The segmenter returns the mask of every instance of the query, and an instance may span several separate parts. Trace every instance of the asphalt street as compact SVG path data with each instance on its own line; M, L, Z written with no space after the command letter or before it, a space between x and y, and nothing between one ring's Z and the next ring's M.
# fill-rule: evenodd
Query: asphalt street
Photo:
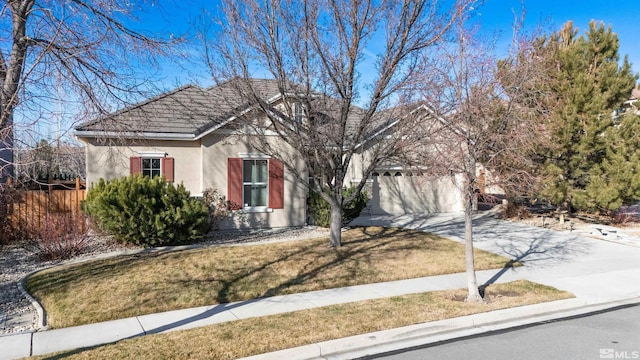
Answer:
M375 357L376 359L403 360L446 359L450 360L461 359L487 360L506 359L532 360L547 359L578 359L582 360L597 359L640 359L640 303L636 305L576 318L559 320L495 333L432 345L427 347L389 355Z

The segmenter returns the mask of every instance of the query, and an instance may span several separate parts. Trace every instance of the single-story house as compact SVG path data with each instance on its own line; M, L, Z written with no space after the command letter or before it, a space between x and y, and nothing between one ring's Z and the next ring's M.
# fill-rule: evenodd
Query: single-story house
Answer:
M256 135L236 121L240 115L259 117L264 116L253 104L241 101L235 94L234 88L223 84L209 88L187 85L126 108L102 118L79 125L75 130L76 137L86 144L86 179L88 185L102 178L109 179L139 173L151 176L164 175L168 181L183 183L192 195L198 196L207 188L217 189L226 196L233 211L231 218L221 224L222 228L288 227L306 225L308 190L299 174L307 174L300 153L274 135L269 140L271 146L280 148L284 158L273 158L256 150ZM370 175L369 190L371 199L367 210L373 214L395 214L409 212L462 212L462 198L458 176L432 180L417 171L404 170L400 167L384 165ZM276 108L287 99L280 92L275 81L254 79L254 87L258 88L263 99ZM367 157L367 146L360 146L348 171L348 181L357 182L362 176L362 159ZM296 177L287 168L299 169Z

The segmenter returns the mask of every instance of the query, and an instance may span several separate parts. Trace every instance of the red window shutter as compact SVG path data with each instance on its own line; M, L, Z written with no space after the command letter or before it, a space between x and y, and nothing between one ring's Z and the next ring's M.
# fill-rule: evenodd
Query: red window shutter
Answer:
M269 159L269 208L276 209L280 209L284 208L284 170L282 162L278 160L274 159Z
M243 161L241 158L228 158L228 192L227 194L228 206L230 210L237 210L242 209L242 202L243 196L242 192L243 188L243 179L242 177Z
M130 157L130 173L131 175L140 174L142 173L141 164L141 157Z
M161 163L162 175L164 175L166 181L169 182L174 182L174 158L170 157L163 157L165 158L161 158Z

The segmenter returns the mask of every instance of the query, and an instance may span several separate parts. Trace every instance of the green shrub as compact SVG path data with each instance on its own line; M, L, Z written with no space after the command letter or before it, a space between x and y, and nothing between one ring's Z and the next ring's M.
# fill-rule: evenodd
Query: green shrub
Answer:
M208 209L203 202L191 197L189 193L182 184L175 186L158 177L152 178L134 175L115 180L107 181L101 180L88 191L84 208L101 230L113 236L119 242L145 246L177 245L195 242L203 237L208 229Z
M309 209L312 222L316 225L324 227L330 227L331 212L331 208L330 204L314 191L310 191L309 202ZM343 225L347 224L352 220L359 216L361 212L366 206L368 201L368 194L364 190L349 203L344 206L342 214ZM344 189L343 197L348 197L355 193L356 188L354 187Z

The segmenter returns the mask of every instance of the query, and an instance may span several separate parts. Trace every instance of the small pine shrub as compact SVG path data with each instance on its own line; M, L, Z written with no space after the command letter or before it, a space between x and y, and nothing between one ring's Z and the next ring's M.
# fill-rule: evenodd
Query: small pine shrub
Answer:
M27 240L24 246L32 252L41 260L61 260L73 258L83 253L87 246L89 241L89 237L86 230L86 219L82 214L60 213L53 213L48 215L43 219L34 219L25 225L25 229Z
M313 191L311 191L309 197L309 209L311 218L314 224L323 227L329 227L331 219L331 207L329 203L323 199L320 195ZM343 225L347 224L352 220L359 216L361 212L366 206L368 201L368 195L364 190L349 203L344 206L342 214ZM356 188L354 187L344 189L343 197L348 197L355 193Z
M167 183L163 177L150 178L138 175L131 176L109 181L101 180L89 190L84 206L87 213L93 218L99 229L112 236L119 242L149 247L156 246L188 244L200 240L206 233L209 227L207 206L201 201L190 197L190 194L182 184L175 186L171 183Z

